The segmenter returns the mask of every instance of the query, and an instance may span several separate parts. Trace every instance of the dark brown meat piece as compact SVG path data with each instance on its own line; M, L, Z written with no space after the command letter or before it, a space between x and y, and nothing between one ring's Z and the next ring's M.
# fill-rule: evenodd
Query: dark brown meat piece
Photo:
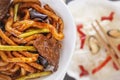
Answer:
M55 40L57 39L52 38L48 39L47 37L43 36L40 37L34 41L33 45L36 47L40 55L44 57L46 60L47 58L47 60L49 64L54 66L54 70L57 70L59 61L60 52L59 49L60 51L60 46L58 45L60 45L59 41Z
M8 10L10 3L11 0L0 0L0 20L5 16Z

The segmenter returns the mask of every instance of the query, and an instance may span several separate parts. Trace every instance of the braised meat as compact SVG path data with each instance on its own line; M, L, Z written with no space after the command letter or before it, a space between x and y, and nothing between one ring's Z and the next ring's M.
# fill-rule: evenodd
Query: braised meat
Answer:
M11 0L0 0L0 20L5 16L8 10L10 3Z
M59 51L60 53L59 49L60 50L59 44L60 45L59 41L55 40L57 39L52 38L48 39L46 36L42 36L38 38L34 41L33 45L36 47L36 48L41 56L45 58L46 60L47 58L47 60L50 65L54 66L54 70L57 70L59 59L60 55Z

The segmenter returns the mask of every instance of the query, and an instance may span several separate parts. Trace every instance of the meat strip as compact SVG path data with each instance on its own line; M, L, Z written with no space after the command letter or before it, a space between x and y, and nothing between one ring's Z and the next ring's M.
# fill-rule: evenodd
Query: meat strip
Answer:
M57 39L52 38L48 39L47 37L42 35L43 36L41 36L35 40L33 44L36 48L41 56L45 58L46 60L47 58L47 60L50 65L54 66L54 70L56 71L58 67L59 59L60 55L60 51L58 50L60 50L60 46L58 45L60 45L59 41L55 40Z

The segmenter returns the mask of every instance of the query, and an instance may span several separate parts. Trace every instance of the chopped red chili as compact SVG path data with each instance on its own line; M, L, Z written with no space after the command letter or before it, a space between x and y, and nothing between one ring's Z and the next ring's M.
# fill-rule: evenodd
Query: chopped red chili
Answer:
M83 24L78 24L77 27L79 27L81 30L83 28Z
M84 33L80 30L84 27L82 26L84 25L80 24L77 26L77 30L80 35L81 36L85 36L85 33Z
M85 69L81 64L79 67L81 71L80 76L81 77L90 75L89 74L87 70L85 70Z
M107 20L112 21L114 17L114 14L116 13L112 12L108 15L110 16L105 16L101 17L101 21Z
M84 47L86 36L82 36L84 37L81 37L81 44L80 48L83 49Z
M86 38L86 34L82 31L80 30L84 27L82 26L84 25L80 24L77 26L77 30L80 36L81 44L80 48L83 49L84 47L85 42Z
M115 63L113 61L113 66L116 70L120 70L119 69Z
M94 74L99 71L111 60L111 56L108 56L100 65L92 70L92 74Z

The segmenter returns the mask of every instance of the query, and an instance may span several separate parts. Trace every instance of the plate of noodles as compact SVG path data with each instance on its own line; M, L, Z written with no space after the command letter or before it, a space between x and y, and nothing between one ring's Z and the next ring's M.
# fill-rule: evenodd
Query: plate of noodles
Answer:
M73 0L68 4L68 8L69 8L74 18L75 24L76 24L77 34L76 47L74 53L74 54L70 63L70 65L67 71L68 75L69 75L77 80L120 80L120 76L119 78L120 72L119 60L120 46L120 40L119 35L120 25L119 20L120 22L120 14L119 7L120 1L116 2L109 1L105 0L104 1L98 0Z
M0 80L28 80L32 79L39 80L60 80L64 73L65 75L65 73L74 49L76 36L76 32L72 17L70 13L64 3L60 0L12 0L10 5L7 11L7 14L3 17L1 17L0 24Z

